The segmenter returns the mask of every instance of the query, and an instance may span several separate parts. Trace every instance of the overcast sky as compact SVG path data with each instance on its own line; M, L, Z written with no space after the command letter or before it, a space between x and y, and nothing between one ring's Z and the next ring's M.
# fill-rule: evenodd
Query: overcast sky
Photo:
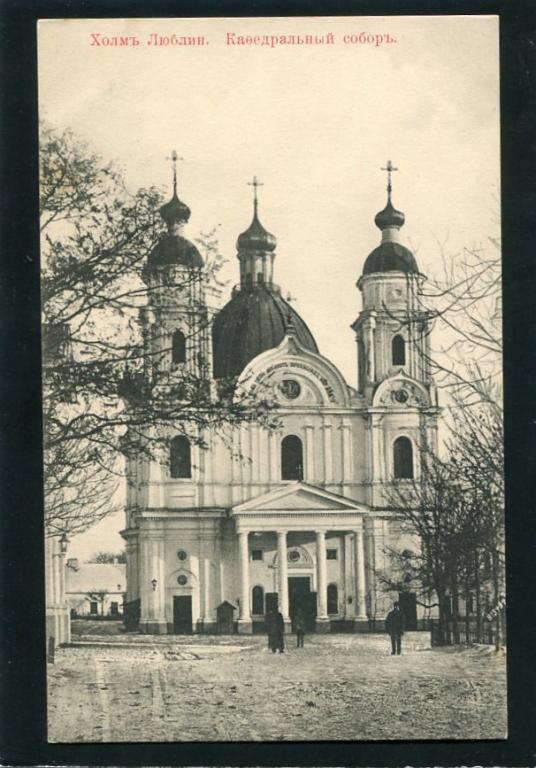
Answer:
M386 204L385 175L380 170L390 158L398 169L393 178L393 203L407 215L401 241L415 251L422 272L438 271L439 241L451 252L486 243L488 234L497 235L499 211L499 90L498 23L496 17L394 17L149 20L70 20L39 23L39 79L41 115L57 127L72 127L105 159L119 162L129 187L157 185L170 191L171 171L167 159L174 148L185 161L179 163L179 194L193 212L185 233L190 238L219 224L220 251L230 260L224 271L230 286L238 281L235 240L250 223L252 210L250 180L254 174L265 184L259 190L261 222L278 238L275 281L296 299L294 305L312 330L321 352L338 365L350 384L356 384L355 341L349 327L360 311L360 295L355 285L365 259L381 238L373 217ZM226 32L246 35L335 34L334 45L226 46ZM118 536L108 543L107 532L119 526L111 521L98 527L104 531L102 543L96 531L72 544L71 551L83 557L90 549L121 547ZM152 31L160 35L205 35L208 46L145 46ZM91 46L91 32L105 36L137 35L140 47ZM343 44L343 35L365 33L393 36L395 45Z

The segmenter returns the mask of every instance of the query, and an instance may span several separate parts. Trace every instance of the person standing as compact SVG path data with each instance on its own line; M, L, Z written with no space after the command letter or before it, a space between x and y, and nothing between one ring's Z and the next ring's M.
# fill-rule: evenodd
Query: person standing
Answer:
M294 620L294 628L296 633L297 643L297 648L304 648L305 624L305 618L302 610L298 609L295 615Z
M386 618L385 625L387 633L390 635L392 652L391 650L391 655L401 655L401 641L404 631L404 618L400 608L399 602L395 601L392 609L388 614Z
M277 648L280 654L284 652L284 635L285 629L283 616L279 610L275 614L275 647L272 649L274 653Z
M277 636L276 613L271 609L266 615L266 619L265 619L268 638L268 647L274 654L277 649L277 643L278 641Z

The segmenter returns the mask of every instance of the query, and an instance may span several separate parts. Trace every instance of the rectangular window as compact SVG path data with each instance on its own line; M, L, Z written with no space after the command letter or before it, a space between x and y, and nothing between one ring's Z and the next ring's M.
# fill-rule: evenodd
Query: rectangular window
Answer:
M116 602L111 602L110 609L111 615L115 616L118 615L119 612L118 607L118 603Z
M337 560L338 558L338 550L333 548L326 550L326 559L329 560Z
M98 612L98 603L95 601L91 601L90 604L90 614L92 615L96 615Z
M253 549L251 552L251 560L263 561L263 550L259 549Z

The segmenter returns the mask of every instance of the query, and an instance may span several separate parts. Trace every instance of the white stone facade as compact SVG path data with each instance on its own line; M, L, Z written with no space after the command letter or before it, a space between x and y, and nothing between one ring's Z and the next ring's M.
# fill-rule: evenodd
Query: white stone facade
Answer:
M428 365L430 318L415 301L421 274L392 270L363 275L358 282L364 306L354 325L358 350L358 388L350 387L330 360L302 345L290 322L287 334L278 345L255 356L238 377L240 392L267 392L277 399L281 428L270 432L256 424L244 425L224 435L204 435L209 450L191 447L191 477L171 477L169 464L134 455L129 460L129 484L125 538L127 545L127 604L139 604L139 626L146 632L218 631L218 607L226 602L235 607L234 618L238 632L250 632L261 627L267 604L276 601L288 626L298 604L307 611L311 626L322 632L334 627L362 630L377 626L398 594L383 591L381 575L390 572L389 548L418 548L404 533L391 508L393 483L410 483L419 476L421 451L436 444L438 407ZM198 308L203 306L203 292L195 279L181 296L153 290L152 304L142 316L157 368L173 376L168 343L174 330L206 323L207 311L191 312L192 295ZM285 479L282 442L289 435L301 440L301 466L298 478ZM196 334L197 348L211 378L211 334L205 329ZM395 441L404 441L406 468L395 467ZM157 269L151 279L158 286Z
M222 436L209 439L209 450L192 448L192 478L172 479L166 465L140 458L131 462L130 507L124 536L127 542L127 601L141 600L140 627L151 632L172 632L174 623L174 596L190 597L192 630L216 631L216 607L226 600L237 606L238 628L248 632L258 617L252 615L252 587L262 586L264 594L277 592L284 617L289 620L288 578L309 576L311 591L317 593L317 628L338 619L368 626L368 618L384 616L392 596L379 590L375 571L388 567L386 548L400 546L400 526L387 507L393 472L393 442L402 435L411 439L415 473L419 474L419 455L423 432L429 442L434 443L438 410L431 385L407 375L404 365L394 370L386 361L381 338L390 348L390 336L377 320L372 336L382 383L374 388L367 380L362 395L346 385L337 369L322 356L303 349L291 334L276 348L254 358L241 377L243 387L266 386L278 395L283 429L270 432L254 424L242 427L229 436L239 458L231 453ZM303 482L281 479L281 441L285 435L299 436L303 447ZM278 388L283 379L298 382L300 394L289 402ZM337 585L337 612L327 615L327 585ZM290 547L303 547L305 560L294 562L287 557ZM392 394L402 388L408 399L397 403ZM336 560L326 560L325 548L338 550ZM251 561L253 549L262 551L261 561Z

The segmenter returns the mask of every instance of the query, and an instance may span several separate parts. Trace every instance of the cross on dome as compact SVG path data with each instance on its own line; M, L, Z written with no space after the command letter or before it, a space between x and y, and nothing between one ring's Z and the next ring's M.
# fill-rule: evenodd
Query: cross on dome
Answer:
M392 187L392 173L398 170L389 159L385 167L380 168L387 173L387 189L388 197L386 207L376 215L375 222L378 227L384 234L384 239L391 240L396 236L393 230L398 230L403 226L405 219L404 214L393 207L391 199Z
M257 213L258 203L258 199L257 190L259 186L263 186L264 184L258 180L256 176L254 174L252 182L248 182L248 186L252 186L254 189L254 209L255 213Z
M188 221L191 212L187 205L180 200L177 195L177 161L185 159L178 156L174 149L170 156L165 159L172 161L173 175L173 194L171 200L160 208L160 212L167 225L169 233L177 233L182 225Z
M176 151L172 150L170 157L165 158L168 160L171 160L173 169L173 194L176 195L177 193L177 161L184 161L184 158L178 156Z
M392 189L392 172L398 171L398 168L394 167L390 159L387 163L385 168L381 168L382 171L386 171L388 175L388 180L387 189L389 200L390 200Z

